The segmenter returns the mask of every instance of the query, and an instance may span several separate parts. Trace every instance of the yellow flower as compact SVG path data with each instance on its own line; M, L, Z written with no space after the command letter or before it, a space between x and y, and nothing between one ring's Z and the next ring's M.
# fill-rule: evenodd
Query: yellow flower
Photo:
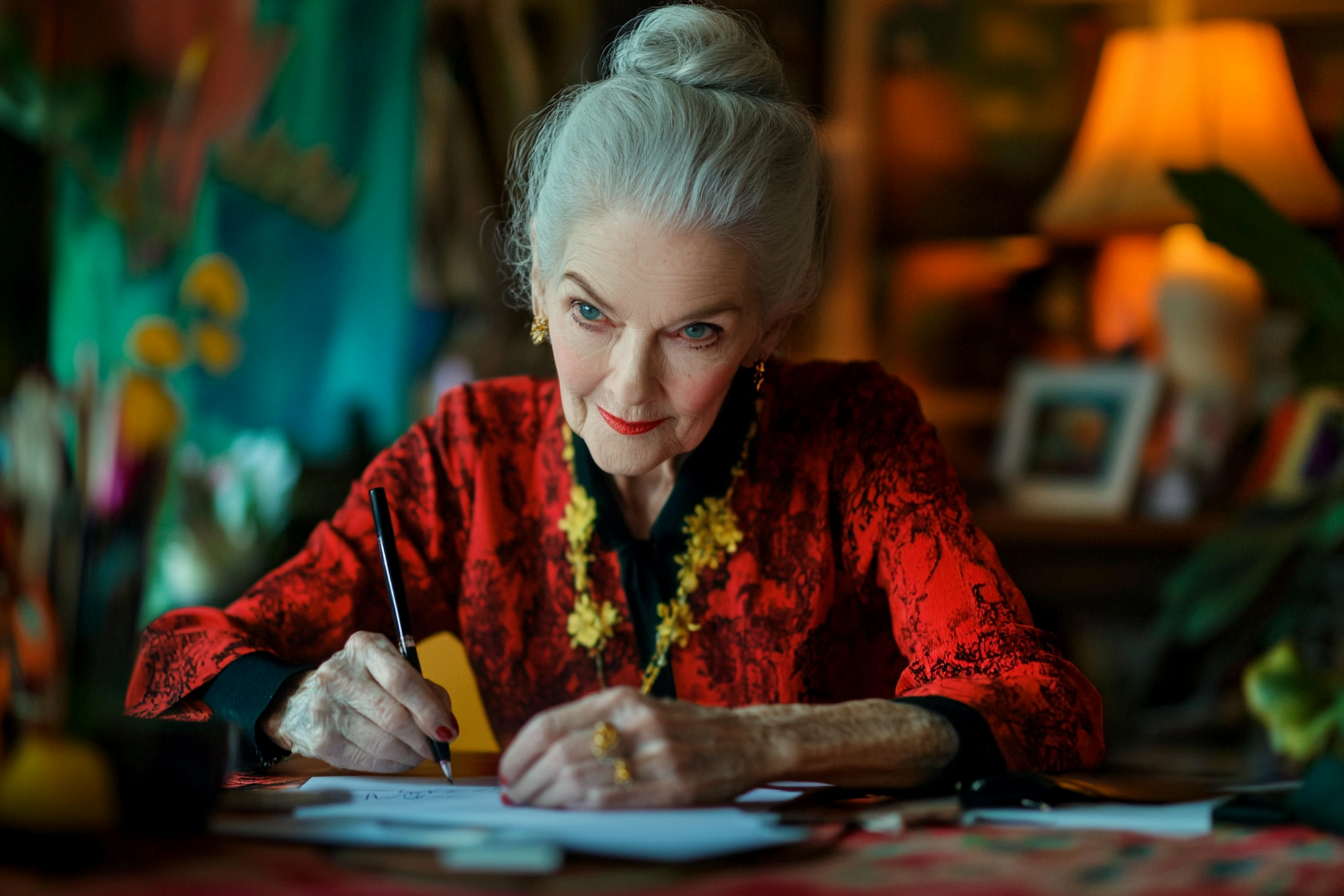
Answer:
M730 506L731 491L722 498L707 498L705 502L710 533L714 544L728 553L734 553L744 536L737 525L737 519Z
M141 455L166 446L174 437L182 422L182 414L177 399L159 377L141 373L128 373L121 384L120 435L123 445L134 454Z
M690 562L686 553L676 556L678 596L688 595L699 587L697 570Z
M562 424L563 447L562 448L562 460L568 465L572 465L574 458L574 450L572 438L572 432L567 424Z
M731 490L722 498L708 497L685 518L683 532L688 536L685 551L674 559L678 568L678 594L683 597L696 590L699 584L699 574L706 568L718 568L725 553L734 553L743 538L730 504Z
M212 375L223 376L235 369L242 359L243 351L243 342L231 329L212 322L199 322L192 327L191 335L197 359L205 370Z
M227 256L220 253L212 253L196 259L185 274L180 287L180 300L187 305L200 307L224 320L235 320L243 315L247 305L247 292L245 282L236 264Z
M660 620L657 629L658 644L673 644L682 648L687 646L690 634L702 628L695 621L689 605L682 600L670 604L664 603L658 605L657 610Z
M188 356L186 341L176 323L163 315L144 315L136 321L125 341L125 353L140 365L162 371L175 371L186 363Z
M558 527L567 537L566 558L574 572L576 592L582 594L588 591L587 569L592 556L586 551L593 534L596 516L596 502L582 486L574 485L571 489L570 501L558 523Z
M620 623L619 615L612 603L604 601L599 606L586 594L580 594L576 600L573 611L568 616L567 632L571 637L571 647L580 646L590 650L599 649L614 635L614 626Z
M695 549L696 555L712 565L711 558L716 558L720 550L733 554L744 536L738 527L736 517L730 506L731 492L723 497L708 497L686 518L683 530L690 537L687 543Z
M571 550L582 551L591 539L596 517L596 502L582 486L576 484L571 487L570 500L557 527L566 535Z
M585 552L566 549L566 559L574 573L574 580L576 593L586 593L590 590L587 573L589 561L593 558Z

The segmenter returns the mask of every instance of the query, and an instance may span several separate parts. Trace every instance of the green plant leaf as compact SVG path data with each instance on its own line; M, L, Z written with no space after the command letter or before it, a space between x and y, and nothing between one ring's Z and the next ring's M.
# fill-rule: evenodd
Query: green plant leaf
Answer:
M1307 761L1321 754L1326 748L1336 729L1336 710L1340 694L1333 682L1304 666L1290 641L1284 640L1249 664L1243 676L1243 692L1249 712L1268 729L1274 751L1298 761Z
M1259 520L1248 517L1206 540L1164 584L1158 628L1187 645L1203 645L1236 621L1266 590L1284 565L1300 549L1314 516L1293 514L1285 519Z
M1312 524L1308 537L1308 543L1311 549L1322 554L1332 553L1344 545L1344 498L1336 494L1332 499L1326 501Z
M1344 328L1331 326L1319 321L1308 322L1293 351L1292 361L1300 386L1304 388L1316 385L1336 385L1344 382Z
M1329 246L1301 229L1272 207L1247 182L1220 166L1197 170L1169 170L1168 177L1179 194L1194 207L1206 237L1249 263L1259 273L1268 289L1300 308L1310 319L1334 329L1344 329L1344 269Z

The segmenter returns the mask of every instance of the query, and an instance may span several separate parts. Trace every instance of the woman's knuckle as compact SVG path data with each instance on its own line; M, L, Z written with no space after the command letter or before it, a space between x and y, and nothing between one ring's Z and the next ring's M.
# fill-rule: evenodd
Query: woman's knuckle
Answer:
M586 744L578 738L565 738L558 746L562 758L568 763L575 763L584 759L591 755L592 751L591 743Z
M414 672L407 666L399 665L392 670L389 676L389 684L391 688L398 692L406 692L414 689Z
M546 741L551 742L557 741L563 737L565 733L564 728L554 716L550 714L546 714L538 718L538 729L539 733Z
M334 689L343 676L333 669L325 665L314 671L310 679L312 691L317 699Z
M559 771L556 776L557 782L561 787L567 791L572 789L581 788L582 783L580 775L576 766L566 764Z
M626 706L643 702L643 696L633 687L626 685L622 685L612 689L613 702L620 706Z
M342 739L329 729L323 727L314 732L312 743L314 749L319 755L318 759L339 754Z
M374 734L369 745L370 752L383 759L393 759L400 756L397 747L400 742L385 731L380 731Z
M390 703L382 706L378 709L376 722L381 729L390 734L399 730L409 731L415 728L414 724L398 704Z

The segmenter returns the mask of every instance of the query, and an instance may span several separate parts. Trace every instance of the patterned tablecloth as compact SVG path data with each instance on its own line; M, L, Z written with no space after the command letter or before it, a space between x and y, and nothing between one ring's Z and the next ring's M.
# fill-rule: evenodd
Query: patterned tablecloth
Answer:
M497 894L501 892L635 894L701 893L716 896L905 893L938 896L1061 894L1236 896L1243 894L1344 894L1344 840L1296 826L1261 830L1221 829L1209 837L1180 841L1101 832L1047 832L1001 828L919 830L892 837L854 833L832 848L768 854L682 867L576 860L560 874L539 878L454 875L439 869L431 852L331 850L217 839L143 842L111 852L95 870L60 876L0 867L0 893L135 896L152 893L359 896L415 894Z

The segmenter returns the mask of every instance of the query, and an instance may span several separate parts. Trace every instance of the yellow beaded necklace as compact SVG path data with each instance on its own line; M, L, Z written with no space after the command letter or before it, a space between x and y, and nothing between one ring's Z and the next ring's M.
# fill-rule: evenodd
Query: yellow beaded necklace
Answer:
M667 661L673 644L684 649L692 633L700 629L687 599L698 586L702 570L718 568L727 554L734 553L743 537L731 506L734 485L744 471L748 450L757 427L754 422L748 428L739 459L731 470L730 486L722 497L707 497L685 517L682 530L687 536L685 550L675 557L677 589L673 600L657 605L658 620L654 653L643 673L640 692L648 695ZM567 424L562 424L564 444L562 455L569 470L571 482L570 499L557 526L567 538L566 557L574 576L575 602L566 624L572 647L586 649L596 664L600 684L605 687L602 651L622 618L610 601L595 602L587 569L594 556L589 551L596 524L596 501L579 482L574 460L573 434Z

